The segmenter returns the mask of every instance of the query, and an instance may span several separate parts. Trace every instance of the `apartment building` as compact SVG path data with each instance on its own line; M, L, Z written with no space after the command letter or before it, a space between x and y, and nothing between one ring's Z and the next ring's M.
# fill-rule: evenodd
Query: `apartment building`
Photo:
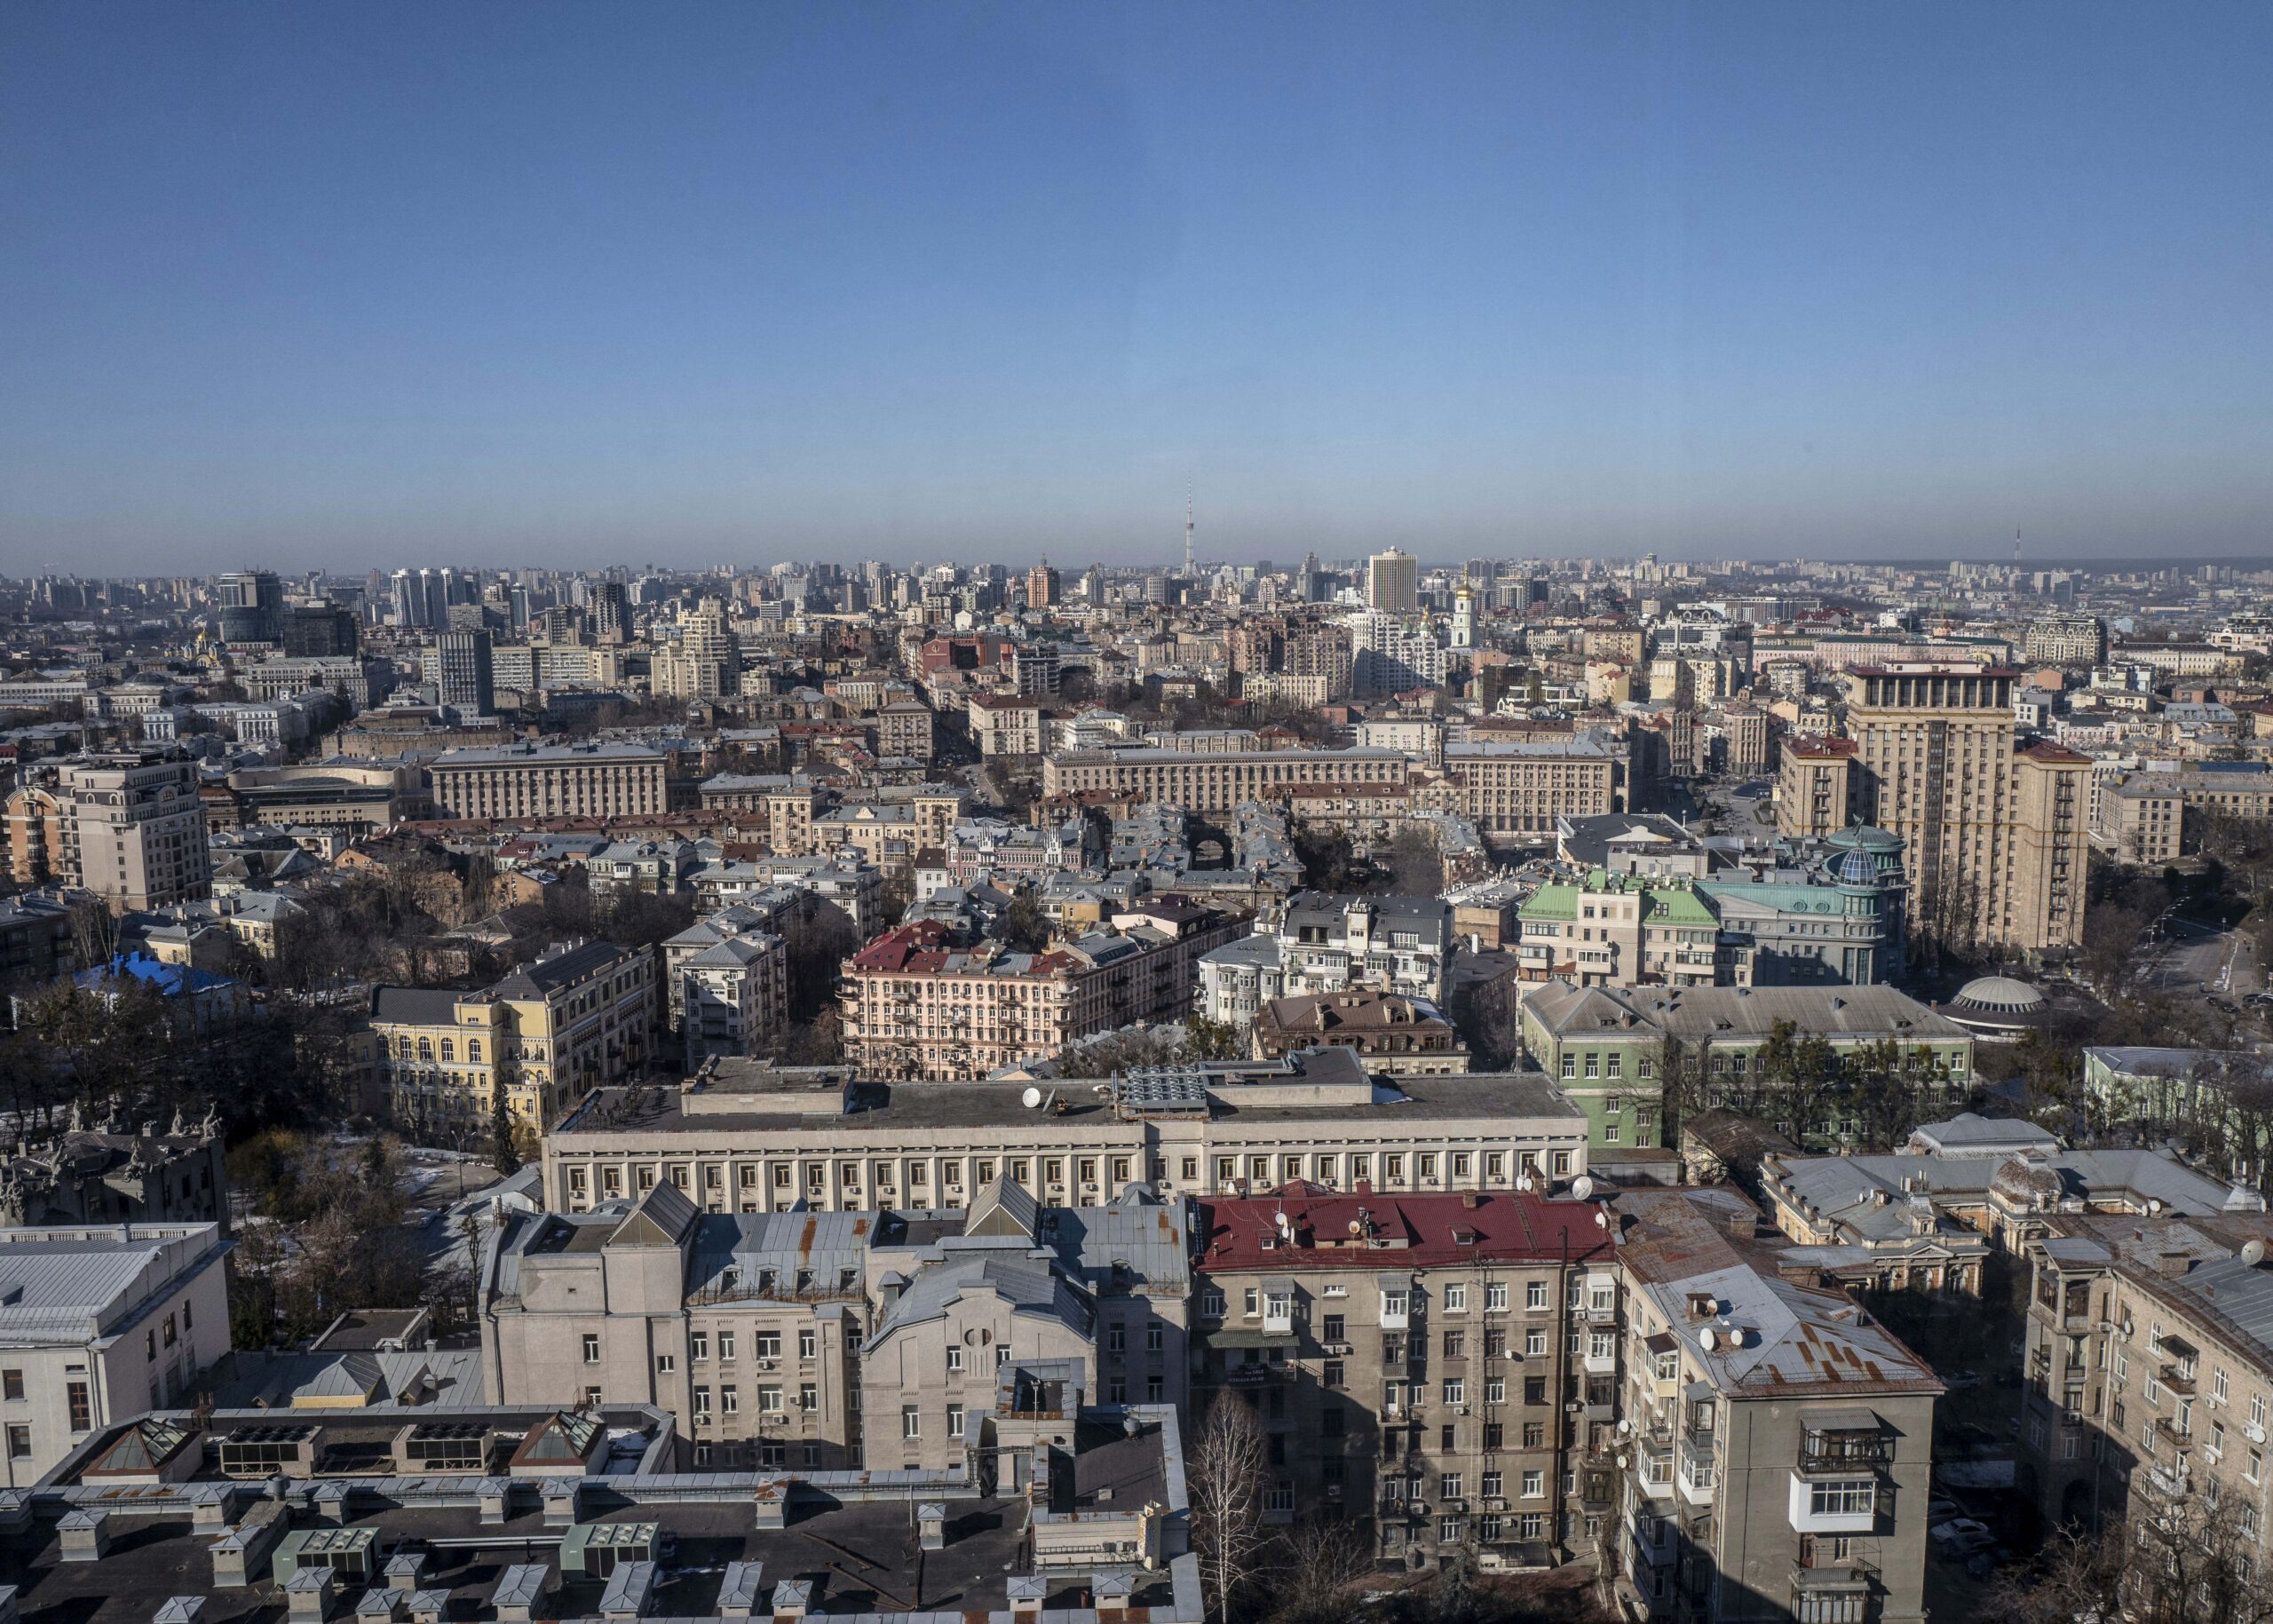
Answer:
M476 992L384 986L373 989L370 1019L381 1088L397 1118L409 1124L477 1131L487 1129L501 1089L514 1122L539 1131L599 1089L641 1074L653 1053L661 1006L654 951L596 941L559 946L488 987Z
M2055 613L2031 620L2024 635L2024 656L2031 662L2095 667L2105 661L2109 645L2106 623L2095 616Z
M714 1058L758 1054L787 1026L788 1018L788 955L784 939L762 931L740 931L683 959L677 970L685 1067L690 1073Z
M62 844L58 879L94 894L115 914L143 912L211 896L208 837L194 762L154 753L122 753L92 756L67 762L59 768L54 793ZM28 839L44 825L28 815L20 826Z
M1620 1191L1608 1205L1611 1223L1629 1226L1617 1255L1624 1285L1618 1372L1621 1427L1596 1458L1615 1464L1622 1475L1617 1549L1606 1563L1624 1616L1640 1624L1694 1620L1922 1620L1934 1411L1943 1388L1930 1368L1843 1292L1796 1279L1773 1248L1754 1242L1750 1206L1725 1189L1677 1192Z
M1113 750L1056 752L1043 757L1043 796L1135 797L1170 803L1197 812L1230 812L1243 803L1271 800L1295 785L1401 786L1407 781L1410 763L1401 752L1378 749L1263 750L1217 754L1142 748Z
M827 905L841 911L864 938L878 923L883 905L883 871L853 849L842 849L822 857L763 857L729 863L708 863L692 877L699 905L714 909L744 901L773 907L772 899L788 891L808 899L812 905Z
M685 616L677 640L660 646L653 654L652 686L657 695L712 701L741 692L741 654L722 601L707 598Z
M2025 1251L2031 1271L2016 1485L2048 1520L2071 1520L2087 1526L2174 1502L2236 1506L2243 1537L2261 1538L2267 1514L2269 1406L2273 1401L2273 1272L2265 1263L2273 1222L2261 1212L2214 1216L2053 1214Z
M130 1224L139 1225L214 1224L226 1238L230 1225L225 1140L216 1115L191 1122L178 1113L168 1128L148 1123L153 1131L135 1131L123 1124L69 1129L49 1137L20 1137L11 1153L0 1154L0 1228Z
M1055 1053L1077 1039L1136 1023L1181 1020L1191 1008L1196 965L1204 953L1227 940L1234 927L1220 915L1168 897L1113 915L1111 926L1034 953L1016 952L988 938L970 942L939 921L915 921L887 931L843 963L843 1020L847 1054L866 1071L879 1077L957 1080Z
M1455 1549L1471 1553L1481 1569L1535 1568L1590 1554L1615 1508L1616 1474L1595 1445L1613 1429L1619 1283L1613 1243L1589 1204L1506 1190L1461 1194L1334 1193L1302 1182L1270 1194L1203 1201L1198 1210L1192 1411L1198 1415L1224 1390L1250 1396L1267 1432L1266 1518L1278 1524L1319 1517L1369 1523L1377 1558L1399 1569L1430 1567Z
M2095 841L2128 864L2162 867L2200 851L2206 828L2217 817L2261 821L2273 819L2273 768L2245 763L2207 763L2176 771L2123 771L2110 775L2099 785L2091 834Z
M2081 941L2090 758L2044 742L2016 748L2012 670L2007 668L1920 663L1856 669L1849 673L1849 729L1857 744L1850 804L1867 820L1904 840L1909 862L1911 921L1936 934L2036 954L2065 951Z
M605 1089L546 1133L542 1152L547 1206L565 1213L679 1182L707 1211L847 1210L899 1204L958 1208L1001 1174L1053 1206L1098 1207L1130 1181L1149 1182L1165 1194L1239 1194L1300 1179L1328 1188L1409 1193L1513 1188L1518 1177L1564 1183L1587 1172L1587 1120L1564 1091L1537 1073L1402 1079L1383 1092L1349 1050L1328 1047L1269 1061L1217 1062L1132 1073L1106 1085L1035 1085L1034 1105L1017 1081L891 1083L862 1080L847 1067L780 1068L748 1060L726 1060L674 1090Z
M1037 700L1019 695L976 693L969 697L967 710L970 730L984 757L1040 756L1043 749L1042 710Z
M92 1434L124 1417L182 1403L199 1374L231 1348L225 1260L232 1244L218 1224L147 1224L0 1229L0 1430L7 1487L27 1490Z
M1593 738L1578 736L1554 741L1477 740L1445 744L1443 770L1451 791L1449 809L1472 820L1487 841L1538 844L1552 840L1558 819L1598 816L1620 810L1619 763L1607 747Z
M429 772L437 817L454 820L488 820L565 817L614 818L660 814L667 810L663 752L627 743L585 742L558 745L527 743L448 750L432 762Z
M1718 921L1714 909L1690 883L1595 869L1574 883L1541 884L1518 910L1523 932L1517 950L1522 979L1537 983L1557 978L1581 986L1711 986L1718 980Z
M876 735L876 754L883 758L907 758L928 763L935 752L935 713L926 705L909 698L884 705L870 717Z
M1781 747L1775 790L1778 833L1790 838L1819 838L1833 835L1849 827L1856 741L1847 739L1818 735L1786 738Z

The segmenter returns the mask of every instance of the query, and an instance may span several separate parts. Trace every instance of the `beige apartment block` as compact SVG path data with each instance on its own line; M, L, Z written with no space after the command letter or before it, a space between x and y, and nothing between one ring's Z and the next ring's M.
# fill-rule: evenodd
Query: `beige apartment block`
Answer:
M2204 1216L2049 1214L2042 1234L2024 1248L2031 1267L2017 1487L2047 1518L2094 1525L2179 1500L2236 1505L2244 1533L2260 1537L2273 1477L2267 1431L2273 1398L2273 1343L2266 1334L2273 1303L2273 1271L2265 1262L2273 1224L2263 1212Z
M1778 832L1787 838L1819 838L1841 831L1849 826L1856 744L1851 740L1825 736L1787 738L1782 745L1775 790Z
M429 771L437 817L455 820L503 820L573 816L606 818L661 813L666 810L665 757L660 751L631 744L591 742L559 745L516 744L494 748L450 749L435 759Z
M120 754L90 757L62 766L54 796L61 814L62 859L56 877L99 896L113 914L139 912L210 897L210 864L206 825L193 762L155 754ZM25 828L39 827L28 818Z
M1532 841L1551 839L1559 819L1595 816L1620 811L1618 763L1608 749L1590 739L1576 737L1557 741L1495 741L1446 744L1443 769L1454 794L1449 809L1472 820L1486 840L1513 838Z
M1856 744L1853 812L1905 841L1912 919L1926 931L2033 954L2070 949L2081 941L2090 758L2048 743L2016 749L2013 693L2016 673L2005 667L1922 663L1856 669L1849 673L1849 731Z
M1368 1522L1376 1557L1395 1568L1428 1568L1453 1550L1468 1550L1484 1570L1542 1567L1594 1554L1616 1507L1616 1477L1600 1444L1614 1430L1619 1284L1613 1244L1589 1204L1522 1192L1337 1195L1298 1183L1278 1193L1201 1204L1192 1412L1200 1416L1219 1391L1240 1393L1255 1406L1268 1435L1267 1521L1283 1524L1318 1517Z
M1039 756L1043 749L1041 707L1037 700L1017 695L979 693L970 696L967 708L970 730L984 757Z

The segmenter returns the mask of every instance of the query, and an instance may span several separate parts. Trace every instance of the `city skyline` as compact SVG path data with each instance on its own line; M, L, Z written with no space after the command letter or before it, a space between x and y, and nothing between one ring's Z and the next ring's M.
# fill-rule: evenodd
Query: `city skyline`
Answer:
M607 9L202 12L127 4L21 14L0 71L0 329L14 372L0 416L0 571L226 569L252 554L338 568L455 556L590 565L632 553L684 565L804 553L1172 564L1194 491L1203 551L1236 557L1342 553L1995 558L2016 524L2039 557L2248 554L2273 537L2273 327L2265 310L2273 119L2253 81L2273 29L2261 7L2198 7L2182 31L2131 8L1913 8L1897 21L1845 12L1446 8L1422 20L1364 10L1158 9L1121 19L1044 9L675 11L626 29Z

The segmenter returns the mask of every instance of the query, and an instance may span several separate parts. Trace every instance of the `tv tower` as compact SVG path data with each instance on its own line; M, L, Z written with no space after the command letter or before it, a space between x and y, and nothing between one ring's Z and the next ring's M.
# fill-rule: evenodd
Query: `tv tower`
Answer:
M1188 490L1186 524L1184 529L1184 577L1188 580L1193 578L1195 574L1193 505L1192 495Z

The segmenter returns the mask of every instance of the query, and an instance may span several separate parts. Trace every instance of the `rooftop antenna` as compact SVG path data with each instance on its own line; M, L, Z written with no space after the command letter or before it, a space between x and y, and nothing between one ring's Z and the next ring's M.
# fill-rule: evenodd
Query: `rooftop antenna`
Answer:
M1184 530L1184 575L1187 580L1194 576L1194 536L1193 502L1192 493L1188 487L1186 524Z

